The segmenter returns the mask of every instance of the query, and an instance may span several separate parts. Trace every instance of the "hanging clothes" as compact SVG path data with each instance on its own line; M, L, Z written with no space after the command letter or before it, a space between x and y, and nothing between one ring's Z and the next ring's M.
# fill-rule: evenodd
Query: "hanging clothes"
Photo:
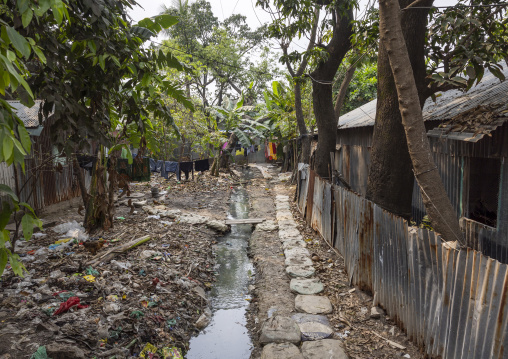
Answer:
M205 171L209 170L209 160L207 159L203 159L205 160L196 160L195 163L195 170L198 171Z
M165 179L169 179L168 178L169 173L175 173L176 175L177 180L180 180L180 171L179 164L178 162L170 161L164 161L163 165L161 165L161 176L165 178Z
M245 152L244 148L242 148L236 151L236 155L238 156L242 155L243 157L244 153L244 150Z
M277 158L276 147L274 143L270 142L269 142L266 147L265 154L266 152L265 156L269 159L276 160Z
M184 172L186 179L187 181L189 177L189 173L192 171L193 167L193 162L181 162L179 163L180 167L180 172Z
M156 167L157 167L157 163L154 159L150 158L150 171L153 172L157 172Z
M163 167L165 166L165 162L162 160L158 160L156 163L156 169L155 167L156 172L161 172L162 168Z

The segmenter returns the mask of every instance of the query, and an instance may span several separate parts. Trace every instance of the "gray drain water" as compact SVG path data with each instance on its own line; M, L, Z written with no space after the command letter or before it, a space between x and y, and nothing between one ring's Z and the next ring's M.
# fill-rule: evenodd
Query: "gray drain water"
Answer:
M245 315L249 297L248 292L249 281L253 275L254 268L247 255L248 242L252 232L250 223L249 224L232 225L231 232L220 239L216 250L217 258L218 276L210 295L212 314L211 323L198 336L191 339L190 348L186 356L189 359L246 359L250 357L252 345L246 326L246 320ZM248 218L249 212L248 195L244 188L239 188L232 192L229 219L243 219Z

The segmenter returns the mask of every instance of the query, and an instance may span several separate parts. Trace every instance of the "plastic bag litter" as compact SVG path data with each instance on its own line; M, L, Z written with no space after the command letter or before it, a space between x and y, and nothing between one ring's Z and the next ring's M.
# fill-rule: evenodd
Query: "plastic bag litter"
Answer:
M41 238L47 236L47 234L46 233L38 232L36 233L34 233L33 236L35 238ZM45 349L45 347L40 347L43 348Z
M40 346L35 353L34 352L30 358L31 359L49 359L49 358L46 351L46 347L44 346Z
M176 347L172 346L174 347L164 347L162 350L164 359L183 359L183 356L180 349Z
M153 355L157 354L157 350L159 349L150 343L146 343L145 347L143 349L140 354L140 357L143 358L152 358L153 356Z
M76 238L81 241L86 241L89 237L85 230L83 226L74 220L70 222L65 223L55 226L53 230L57 233L64 234L64 237L69 237Z
M116 267L121 270L128 270L132 265L131 263L127 262L121 262L114 260L113 259L110 263L114 265Z
M160 219L160 215L150 215L145 218L149 219Z
M80 299L77 297L71 297L65 302L60 304L60 307L53 313L53 317L59 314L67 312L70 308L75 307L78 309L83 309L88 307L88 305L81 305L80 303Z

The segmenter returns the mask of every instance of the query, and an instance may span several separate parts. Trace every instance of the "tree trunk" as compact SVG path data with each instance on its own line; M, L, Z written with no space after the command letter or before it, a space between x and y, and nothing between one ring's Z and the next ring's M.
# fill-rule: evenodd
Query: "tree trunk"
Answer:
M106 183L106 176L104 162L103 148L98 151L96 162L92 172L92 178L90 188L90 193L88 203L85 214L84 223L85 228L89 233L99 228L107 229L110 227L109 218L107 214L108 206Z
M407 147L407 143L398 102L397 91L385 46L381 43L379 47L378 62L377 107L370 161L367 191L367 198L389 211L410 220L414 179L411 160ZM425 82L426 70L424 49L428 15L429 9L414 9L402 12L401 25L419 96L420 106L422 109L426 99ZM399 4L403 8L409 5L413 0L399 0ZM420 5L424 7L431 7L434 0L426 0Z
M405 130L408 147L416 178L420 186L425 207L434 228L447 241L457 240L460 244L464 243L457 217L445 190L433 159L425 128L417 89L407 49L405 43L400 21L400 8L396 0L380 0L380 41L385 46L394 78L399 101L399 107L402 117L402 122Z
M295 111L297 123L302 141L302 150L300 160L299 162L306 163L310 163L310 147L311 141L308 135L308 131L305 122L305 118L302 107L301 85L303 80L302 76L307 67L309 59L309 51L315 46L315 42L320 16L319 17L320 10L317 6L314 11L314 20L309 39L309 43L307 47L307 51L304 55L302 61L295 73L289 61L286 61L286 65L291 76L292 76L294 85L295 105ZM288 55L287 50L287 46L285 47L281 45L284 55Z
M220 159L220 168L230 169L229 168L229 155L232 149L233 150L236 146L236 144L238 140L237 136L232 132L228 140L226 148L223 150Z
M118 174L116 168L117 164L117 160L120 154L120 151L115 151L109 156L109 160L108 177L109 183L107 213L110 228L114 228L114 220L115 210L114 201L115 193L118 188Z
M346 10L342 9L343 2L338 0L335 10L335 22L332 39L326 48L329 55L327 61L321 61L311 75L313 91L312 95L313 99L313 105L318 131L318 142L315 155L314 170L322 177L329 177L330 152L335 152L337 129L337 119L335 115L332 91L332 83L335 75L345 55L351 47L350 37L352 34L352 28L353 12L352 7Z
M78 184L80 188L82 201L83 201L83 205L85 209L87 208L88 204L89 195L87 190L83 171L80 167L76 157L74 154L72 161L73 161L73 168L76 176L78 180Z
M295 80L294 83L295 107L295 111L297 123L302 141L302 150L301 155L300 162L308 164L310 159L310 139L308 135L308 131L306 127L304 114L302 108L301 87L301 83L299 80Z
M356 69L356 65L352 65L346 72L345 76L341 84L336 100L334 110L337 119L339 119L340 115L345 99L349 85L353 78Z

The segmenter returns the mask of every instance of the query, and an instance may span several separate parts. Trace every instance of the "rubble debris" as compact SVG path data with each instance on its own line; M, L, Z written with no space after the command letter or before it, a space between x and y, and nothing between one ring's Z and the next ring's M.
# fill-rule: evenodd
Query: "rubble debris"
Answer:
M114 227L108 231L99 231L87 236L79 224L83 219L75 209L48 215L42 219L49 222L57 221L57 226L45 230L20 246L18 252L27 270L24 278L16 277L8 265L0 279L0 320L2 324L0 334L7 343L1 349L13 358L92 358L122 358L139 357L148 342L155 347L160 358L181 359L188 349L189 338L199 331L195 324L208 306L207 293L216 277L214 245L221 230L227 230L224 220L227 214L230 185L234 180L223 174L218 178L205 174L198 177L198 181L181 183L156 177L149 183L132 183L132 197L117 202ZM192 225L173 220L186 213L206 218L206 222ZM142 206L150 206L161 219L149 219ZM150 194L153 186L159 186L159 196L155 201ZM143 204L132 212L129 200ZM95 253L88 243L101 246Z
M127 243L122 245L118 248L116 248L112 249L105 254L99 258L90 263L91 266L96 265L100 263L104 263L108 262L118 254L121 253L125 252L138 246L150 240L152 238L149 236L144 236L140 238L139 238Z
M381 316L385 314L383 309L376 306L374 307L372 307L371 310L370 318L374 319L378 319L382 317Z
M397 343L387 339L383 337L377 333L373 331L371 331L371 333L380 338L385 340L391 346L401 350L405 350L406 348L406 347Z
M85 359L86 357L84 351L79 348L72 345L59 343L54 342L46 346L47 354L49 358L54 359L66 359L70 358L77 359Z

